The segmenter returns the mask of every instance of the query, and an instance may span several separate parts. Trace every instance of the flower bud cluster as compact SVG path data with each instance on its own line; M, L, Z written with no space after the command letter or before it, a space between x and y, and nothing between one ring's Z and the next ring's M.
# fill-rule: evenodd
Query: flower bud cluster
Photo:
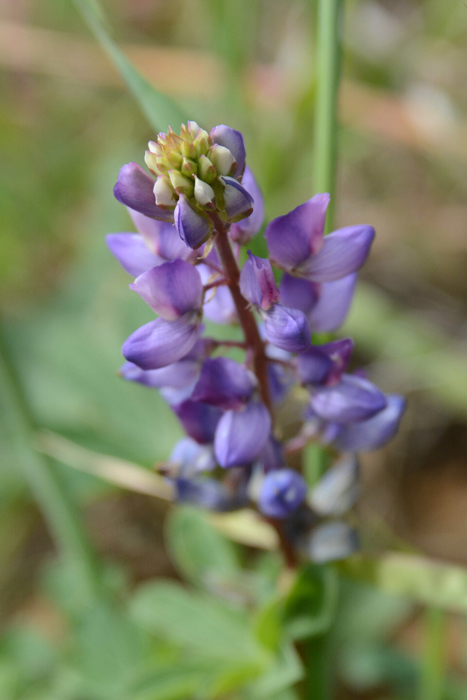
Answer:
M178 500L221 511L253 506L280 529L298 555L318 562L345 557L356 549L358 538L346 515L357 499L359 479L358 452L380 448L395 435L406 404L401 396L385 394L360 371L348 371L354 341L330 336L343 323L350 307L358 270L367 258L375 234L371 225L343 227L324 238L324 224L329 196L321 193L267 225L265 233L270 258L260 258L249 251L240 271L239 252L261 228L265 212L261 192L247 164L242 134L221 124L208 132L190 121L177 136L172 130L151 142L145 160L156 180L134 163L122 167L114 191L118 200L126 204L139 233L110 234L106 240L111 251L134 280L130 286L158 316L137 330L124 343L122 351L126 361L120 372L124 379L158 389L183 426L186 436L177 444L164 467L164 475L174 484ZM311 442L319 443L328 455L329 468L315 484L307 484L300 467L302 450ZM221 341L204 336L203 317L217 323L241 326L245 340ZM240 362L222 353L233 345L245 354ZM283 273L278 287L271 262ZM326 343L315 341L324 333L329 336Z

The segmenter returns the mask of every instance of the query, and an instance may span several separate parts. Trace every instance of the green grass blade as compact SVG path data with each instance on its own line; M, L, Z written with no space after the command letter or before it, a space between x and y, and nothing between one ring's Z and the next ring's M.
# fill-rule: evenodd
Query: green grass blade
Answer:
M76 6L96 38L103 47L117 68L142 110L151 125L158 131L166 131L170 124L177 132L182 122L186 121L186 116L178 104L166 95L158 91L139 73L114 41L107 27L103 12L97 0L73 0Z

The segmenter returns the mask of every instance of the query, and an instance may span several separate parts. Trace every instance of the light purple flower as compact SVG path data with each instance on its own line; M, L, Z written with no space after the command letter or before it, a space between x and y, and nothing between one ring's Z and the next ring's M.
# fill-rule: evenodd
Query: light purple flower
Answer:
M175 471L177 477L189 478L201 472L209 471L213 471L216 467L212 446L208 445L202 445L198 443L190 437L184 437L176 443L169 457L166 473L172 474Z
M281 306L280 304L275 304L266 312L264 312L264 328L265 334L269 342L276 347L289 352L303 352L311 346L311 331L309 323L305 315L301 311Z
M344 374L339 383L332 386L315 387L312 392L310 403L312 410L321 418L327 421L342 423L352 423L370 418L386 407L387 403L385 396L376 386L367 380L354 375Z
M266 228L265 235L272 260L280 267L294 275L318 283L329 282L337 280L358 270L366 260L374 235L374 229L370 226L352 226L336 230L324 239L324 227L326 211L329 200L329 194L318 194L286 215L274 219Z
M359 545L358 533L343 521L334 521L325 523L314 528L308 540L306 547L308 555L313 562L321 564L330 561L334 561L346 558L356 551Z
M288 516L302 504L305 498L307 489L306 484L302 476L297 472L291 469L285 468L281 469L273 470L266 474L261 485L258 501L259 508L267 517L282 519Z
M254 255L248 250L248 258L242 268L240 278L240 289L244 297L252 304L264 310L270 309L273 304L280 302L280 294L276 284L270 262L267 260Z
M131 276L136 277L162 262L161 258L150 251L144 239L140 234L132 233L115 233L106 235L106 242L110 251L123 267Z
M338 382L347 366L354 346L353 340L349 338L345 338L321 345L313 346L297 358L297 369L299 378L303 384L318 385L324 385L329 386Z
M210 237L212 228L206 217L195 211L184 194L180 194L174 214L175 225L180 237L186 245L193 249L197 249Z
M203 302L203 285L197 269L184 260L176 259L153 268L142 274L133 283L129 285L131 289L137 292L150 307L168 321L173 321L190 312L200 310Z
M144 325L135 331L125 342L122 348L122 353L125 359L144 370L158 369L176 362L186 355L194 346L199 336L199 315L195 312L191 312L174 321L168 321L160 317L155 320Z
M223 324L227 324L234 323L237 319L237 315L234 302L230 291L226 285L220 285L207 291L205 295L205 302L203 308L203 315L210 320L216 323ZM197 265L197 269L204 285L208 284L214 278L219 276L205 263Z
M236 410L242 408L252 395L256 385L255 376L239 363L229 358L223 357L212 359L206 359L203 364L198 382L191 398L196 401L201 401L225 410Z
M213 442L216 428L221 417L221 411L217 408L204 403L189 399L172 408L179 419L188 435L200 444L208 444Z
M341 450L358 451L369 451L377 449L383 446L393 438L397 432L398 428L406 407L406 402L403 396L397 395L387 395L387 406L375 415L369 419L341 427L334 444Z
M250 193L234 178L226 176L222 176L218 179L223 183L224 187L223 195L224 199L225 210L230 221L235 222L250 216L254 208L254 200Z
M236 168L234 173L234 177L238 177L242 175L245 167L246 153L243 136L239 131L225 125L219 125L210 130L210 136L213 142L214 143L229 149L236 161Z
M264 201L259 187L250 168L246 166L242 179L242 185L251 196L254 202L253 213L239 222L233 223L229 231L229 236L234 242L245 245L258 233L263 223L265 211L264 208Z
M152 388L163 388L167 387L175 389L184 389L189 386L193 385L193 389L198 378L200 370L200 364L194 360L187 360L183 357L181 360L160 369L148 370L144 370L130 362L125 363L121 368L119 373L125 380L139 383Z
M254 462L260 455L268 439L271 428L271 417L266 407L261 402L252 401L239 411L228 410L222 417L217 427L214 442L215 455L220 466L227 468L238 466L245 466Z
M153 189L156 181L150 176L138 165L134 163L130 163L125 165L120 169L116 185L114 187L114 195L118 201L148 217L167 222L173 222L173 212L162 209L156 205Z

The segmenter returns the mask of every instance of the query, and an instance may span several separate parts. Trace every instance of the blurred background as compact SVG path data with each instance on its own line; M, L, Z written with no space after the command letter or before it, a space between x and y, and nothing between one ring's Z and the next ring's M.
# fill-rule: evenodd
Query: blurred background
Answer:
M156 577L177 575L164 546L163 531L167 505L159 499L119 489L84 471L104 472L124 460L149 468L166 457L181 431L175 418L156 393L118 379L121 342L153 314L127 289L128 279L104 246L105 233L134 230L124 208L113 199L112 189L120 166L131 159L142 164L146 144L154 135L131 96L71 2L48 0L1 0L0 5L0 247L0 306L3 350L9 360L8 377L16 376L18 402L36 446L62 488L83 514L87 532L116 590ZM359 513L367 548L377 552L399 546L453 563L467 564L467 6L459 0L347 0L343 50L336 225L368 223L376 227L377 237L344 332L356 337L358 360L385 391L405 393L410 403L399 435L390 447L363 458L365 490ZM309 0L108 0L105 7L119 44L150 83L173 97L206 129L223 122L244 131L249 162L264 192L268 219L290 210L313 194L311 171L313 127L315 2ZM21 467L17 448L26 435L13 436L7 395L0 427L0 698L7 700L92 700L110 695L73 692L64 670L72 665L63 611L73 596L55 557L55 544L30 488L35 479ZM393 657L352 656L344 641L339 674L342 699L414 697L393 687L411 677L405 661L415 658L422 643L417 606L355 588L349 594L365 610L371 608L367 648L390 641ZM449 623L449 669L461 679L466 674L464 616L454 615Z

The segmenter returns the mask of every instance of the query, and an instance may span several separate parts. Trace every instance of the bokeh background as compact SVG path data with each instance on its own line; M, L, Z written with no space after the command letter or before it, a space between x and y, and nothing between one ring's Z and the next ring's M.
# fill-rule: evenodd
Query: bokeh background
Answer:
M128 279L104 246L107 232L133 230L125 210L111 196L120 165L133 159L143 165L144 150L153 133L105 54L95 41L72 2L48 0L1 0L0 7L0 247L0 305L3 349L18 380L32 422L35 445L82 514L93 543L118 587L160 576L177 576L163 543L163 523L168 506L161 500L122 490L84 472L115 468L117 458L149 468L166 457L182 430L156 393L118 379L121 343L138 326L151 319L151 313L127 287ZM345 331L356 338L358 360L385 391L406 393L409 404L399 435L390 447L363 458L365 493L359 510L366 546L378 552L397 545L457 564L467 564L467 6L459 0L348 0L345 5L336 224L371 223L378 231ZM315 2L309 0L115 0L104 4L119 44L151 83L174 98L206 128L222 122L244 131L249 161L264 192L268 220L312 196ZM58 687L68 637L58 599L55 547L19 461L5 399L0 428L0 696L6 700L86 700ZM367 639L390 640L398 661L362 658L341 663L342 698L394 698L384 674L409 674L400 658L415 658L423 641L416 607L371 593L366 599L356 590L362 617L368 605L376 619ZM449 668L462 677L466 670L464 619L456 614L449 624Z

